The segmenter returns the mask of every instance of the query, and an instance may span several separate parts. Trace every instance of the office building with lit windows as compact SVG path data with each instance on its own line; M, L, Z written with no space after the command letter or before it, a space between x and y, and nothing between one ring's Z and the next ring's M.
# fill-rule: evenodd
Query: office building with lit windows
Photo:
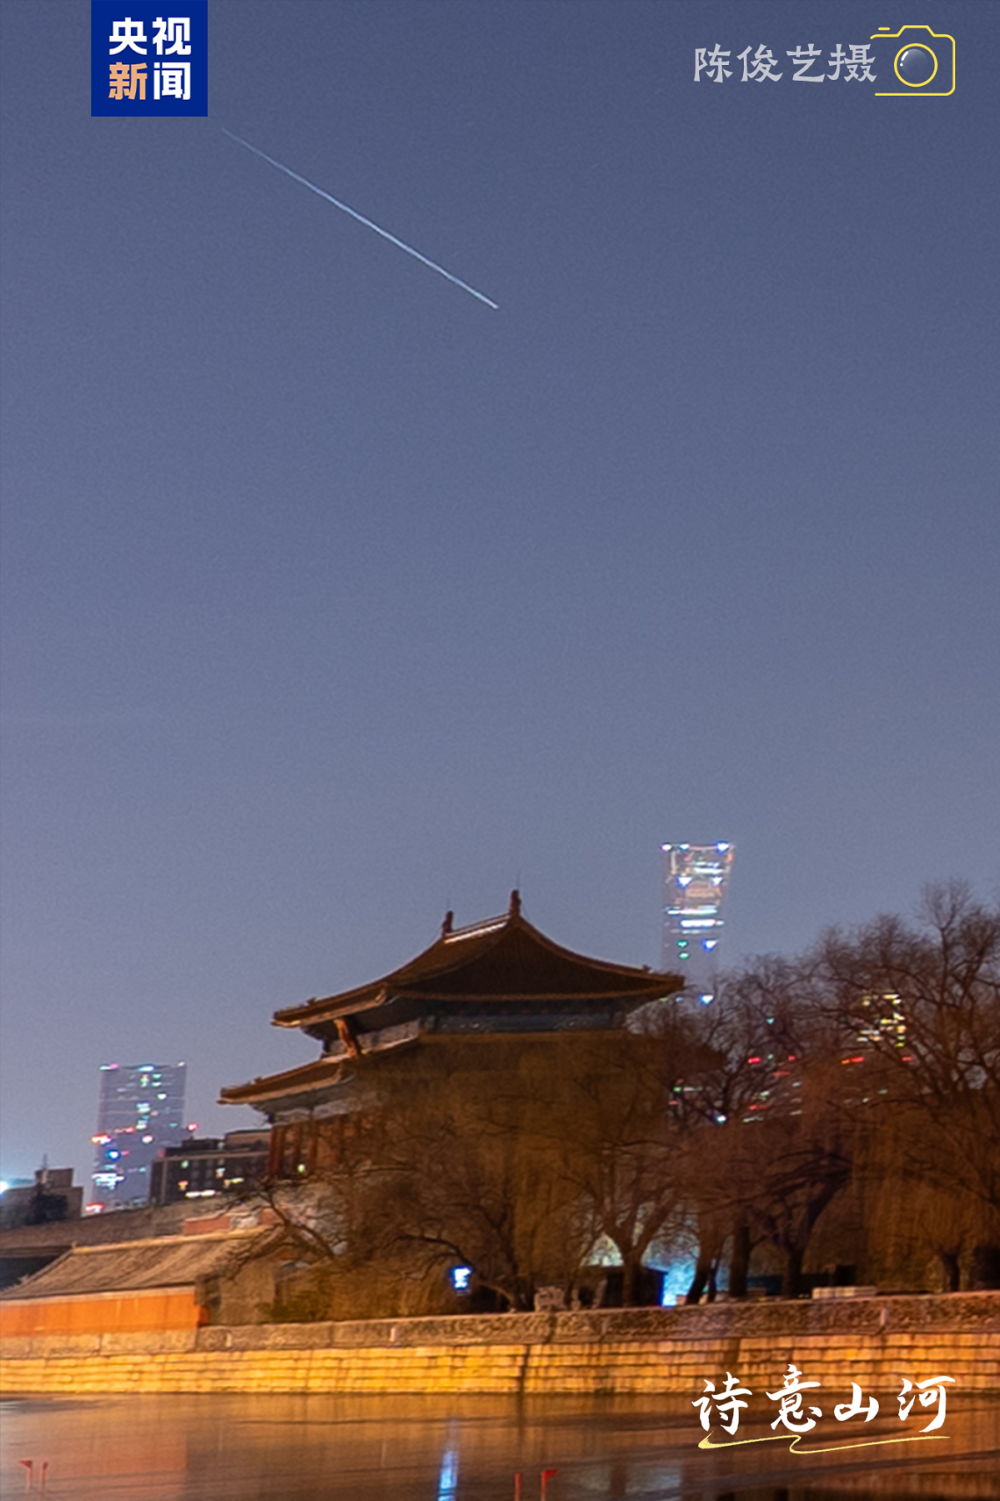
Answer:
M152 1163L165 1147L179 1144L185 1136L184 1107L187 1065L183 1064L102 1065L97 1131L92 1139L95 1147L92 1203L108 1208L149 1202Z
M665 843L661 847L663 862L663 901L662 968L678 971L685 976L684 994L695 995L706 1005L714 996L723 921L722 913L735 853L734 844L720 842L710 845Z
M186 1137L180 1144L166 1147L152 1164L150 1200L155 1206L250 1191L265 1176L269 1159L270 1129L258 1128L229 1132L223 1139Z

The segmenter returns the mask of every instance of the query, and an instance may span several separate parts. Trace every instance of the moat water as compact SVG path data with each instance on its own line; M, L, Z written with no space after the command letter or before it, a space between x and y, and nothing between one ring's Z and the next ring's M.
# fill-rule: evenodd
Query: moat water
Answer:
M1000 1396L950 1399L942 1435L915 1440L925 1420L902 1427L892 1413L799 1440L806 1452L789 1453L790 1434L775 1440L766 1422L742 1424L735 1437L768 1441L701 1450L702 1429L690 1402L676 1397L575 1398L212 1395L7 1399L0 1407L0 1495L64 1501L417 1501L514 1501L520 1483L521 1501L537 1501L545 1484L547 1501L844 1501L938 1498L942 1501L1000 1501ZM710 1439L727 1444L728 1436L716 1426Z

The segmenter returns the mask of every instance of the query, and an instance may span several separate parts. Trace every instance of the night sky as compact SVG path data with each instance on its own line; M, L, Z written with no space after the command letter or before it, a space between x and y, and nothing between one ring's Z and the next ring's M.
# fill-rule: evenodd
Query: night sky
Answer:
M447 907L461 924L500 911L519 884L527 916L559 942L620 963L659 962L660 841L726 839L738 846L723 957L801 949L826 926L914 908L925 883L958 874L986 898L997 890L1000 650L995 178L1000 7L975 3L657 3L653 0L210 1L209 119L91 119L88 5L11 0L3 17L3 1176L29 1175L42 1159L88 1172L101 1062L188 1062L188 1118L210 1133L254 1123L251 1112L216 1107L218 1088L313 1058L316 1044L268 1026L273 1010L371 979L430 943ZM951 98L877 98L870 82L793 83L785 51L813 41L823 55L915 21L955 34L958 88ZM500 304L495 312L234 143L224 126L352 206ZM750 43L786 63L781 81L741 82L738 54ZM730 80L693 82L695 48L731 48Z

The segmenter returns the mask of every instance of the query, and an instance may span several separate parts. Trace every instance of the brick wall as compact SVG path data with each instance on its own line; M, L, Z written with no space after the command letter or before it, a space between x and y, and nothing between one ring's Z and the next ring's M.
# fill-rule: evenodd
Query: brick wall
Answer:
M868 1391L897 1390L903 1375L916 1382L938 1374L954 1376L957 1391L1000 1391L1000 1292L934 1297L904 1297L688 1308L301 1325L222 1327L144 1337L138 1334L5 1340L1 1375L6 1393L169 1392L480 1393L691 1393L730 1370L750 1385L776 1383L792 1360L825 1385L847 1386L855 1379Z

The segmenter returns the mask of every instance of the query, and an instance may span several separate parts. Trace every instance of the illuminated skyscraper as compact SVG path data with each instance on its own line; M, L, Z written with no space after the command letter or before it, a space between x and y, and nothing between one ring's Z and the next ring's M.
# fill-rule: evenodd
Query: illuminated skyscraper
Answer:
M717 950L723 925L722 911L736 849L731 843L719 842L713 845L663 844L663 901L662 970L683 973L686 979L685 993L697 995L705 1004L713 998L718 960Z
M151 1164L163 1147L180 1143L185 1136L184 1111L186 1065L102 1065L98 1124L94 1142L93 1202L107 1206L141 1203L150 1199Z

